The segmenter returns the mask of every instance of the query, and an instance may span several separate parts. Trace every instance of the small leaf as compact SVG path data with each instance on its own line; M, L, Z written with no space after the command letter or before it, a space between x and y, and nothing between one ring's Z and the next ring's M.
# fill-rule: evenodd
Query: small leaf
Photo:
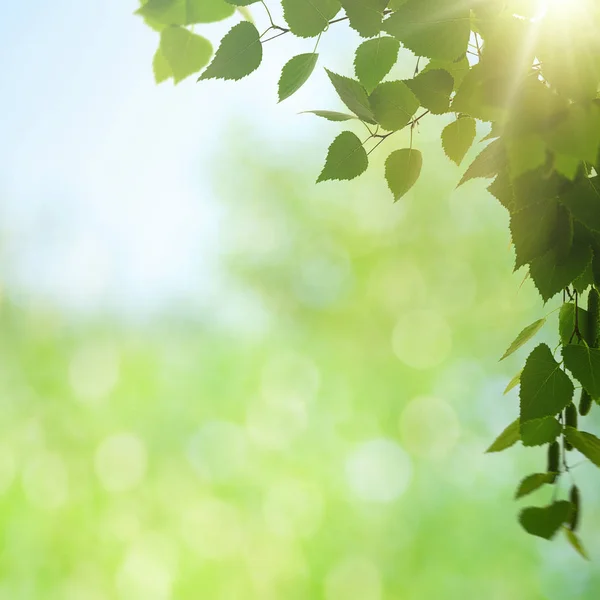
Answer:
M466 153L472 145L476 135L476 124L475 119L467 116L461 116L444 128L441 135L443 149L447 156L459 166Z
M521 423L531 420L556 415L561 411L572 401L574 390L573 384L568 376L560 369L560 364L556 362L549 347L545 344L539 344L530 354L527 360L521 376L520 394L520 415Z
M329 22L337 13L341 7L339 0L282 0L282 4L284 12L284 17L293 34L300 37L313 37L318 35L327 29Z
M161 31L160 50L171 70L175 84L189 76L199 71L209 62L212 52L212 47L209 41L202 37L194 34L182 27L170 26Z
M450 73L442 69L436 69L422 72L412 79L404 81L413 92L423 107L434 114L442 114L449 111L450 95L453 90L454 81Z
M367 92L370 94L389 72L397 60L400 44L395 38L385 36L363 42L357 49L354 62L356 76Z
M332 72L326 69L326 71L340 98L350 111L354 113L358 118L369 123L376 124L375 118L370 106L368 97L366 92L359 82Z
M506 394L520 383L521 373L522 375L522 370L521 370L513 377L507 385L502 395L506 395Z
M588 345L570 344L563 347L563 355L565 366L582 385L592 398L596 399L600 398L600 349L590 348Z
M294 94L308 79L312 73L317 63L318 54L312 53L298 55L289 60L283 67L278 86L279 102L280 102Z
M536 321L523 329L509 347L501 358L500 361L505 359L521 347L534 336L542 328L547 319L543 318Z
M492 142L487 146L482 151L473 161L463 176L458 185L459 186L472 179L477 178L490 178L494 177L500 172L505 161L505 156L504 147L500 138Z
M525 477L520 483L514 499L518 499L535 491L545 484L554 482L557 474L555 473L537 473Z
M571 427L565 427L565 435L570 444L597 466L600 467L600 440L595 435L575 429Z
M368 158L360 140L354 133L346 131L341 133L334 141L329 148L324 168L316 182L328 180L351 180L363 173L366 169L368 165Z
M229 80L238 80L246 76L258 68L262 60L262 45L259 38L259 32L253 24L247 21L243 21L234 26L224 37L211 63L204 73L200 76L199 80L218 78Z
M388 157L385 164L385 176L389 187L393 194L396 201L406 194L412 187L419 177L422 165L422 156L420 151L413 149L402 149L392 152Z
M376 121L386 130L393 131L403 128L408 124L419 107L419 103L416 97L404 82L400 81L393 81L379 84L374 90L369 97L369 101Z
M567 501L558 501L548 506L542 507L529 507L522 510L519 516L519 522L526 531L531 534L549 540L554 536L563 523L569 519L572 509L571 503Z
M520 440L520 421L518 418L507 426L486 451L487 453L500 452L510 447Z
M581 541L575 532L570 529L570 528L563 526L563 530L567 539L576 552L586 560L590 560L589 556L583 546Z
M311 111L304 111L299 114L313 114L320 117L324 118L330 121L337 121L335 122L345 121L358 118L354 115L352 115L335 111L321 110L313 110Z
M521 423L520 428L521 440L524 446L537 446L553 442L559 436L562 431L562 426L555 417L544 417L542 418L529 420Z
M340 0L343 7L349 20L350 26L358 32L363 37L372 37L379 34L382 26L383 12L388 2L387 0Z

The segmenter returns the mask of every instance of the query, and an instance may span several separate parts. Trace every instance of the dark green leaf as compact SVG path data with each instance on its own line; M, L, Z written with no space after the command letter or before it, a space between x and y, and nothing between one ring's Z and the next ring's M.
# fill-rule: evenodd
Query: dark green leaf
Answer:
M474 119L466 116L462 116L446 126L443 130L441 135L443 150L449 158L459 166L466 153L471 146L475 138L476 132L476 123Z
M419 177L422 165L422 156L419 150L411 149L401 149L393 152L388 156L385 165L385 175L388 185L394 196L395 202L409 191L415 183Z
M543 507L529 507L522 510L519 516L520 523L527 532L533 535L541 537L548 540L552 538L563 524L569 519L572 509L571 503L567 501L557 501L551 505Z
M360 119L370 123L376 123L375 118L369 103L369 99L365 90L358 81L334 73L326 69L328 75L341 100L347 107L351 111Z
M357 49L354 64L356 76L367 92L370 94L389 72L396 61L400 45L398 41L394 38L385 36L363 42Z
M297 91L308 79L312 73L317 63L318 54L312 53L298 55L289 60L283 67L278 86L279 102L287 98Z
M575 448L597 466L600 467L600 440L595 435L575 429L571 427L565 427L565 434L567 439L572 445Z
M371 107L376 120L384 129L391 131L397 130L406 126L411 120L419 106L419 102L413 93L403 81L393 81L379 84L374 90L369 97Z
M527 360L521 376L520 393L520 418L522 423L531 420L556 415L561 411L572 401L574 390L573 384L567 375L560 369L560 364L556 362L549 347L545 344L541 344L532 351Z
M571 212L574 218L578 220L587 227L596 231L600 231L600 177L583 178L578 181L576 185L570 187L559 196L560 202L566 206Z
M486 451L487 453L500 452L510 447L520 440L520 421L518 418L505 428L505 429L496 439Z
M562 345L565 346L577 339L574 333L575 329L575 304L571 302L562 304L559 314L559 331ZM578 307L577 315L578 326L581 333L585 332L587 330L588 314L586 310Z
M192 74L198 72L209 62L212 52L212 47L209 41L202 37L194 34L184 28L176 26L169 26L161 31L160 50L170 68L175 84Z
M562 431L562 426L555 417L544 417L542 418L529 420L525 422L521 421L520 428L521 439L524 446L537 446L553 442Z
M299 37L313 37L318 35L324 31L328 26L329 21L337 14L341 7L339 0L282 0L284 13L284 17L292 32Z
M547 319L543 318L536 321L523 329L509 347L503 355L500 360L501 361L508 357L522 346L534 336L542 328Z
M341 133L334 141L329 148L324 168L316 182L328 180L349 180L353 179L364 172L368 165L368 158L360 140L354 133L346 131Z
M423 71L412 79L404 81L413 92L422 106L434 114L441 114L449 111L450 95L453 89L454 82L452 76L446 71L441 69Z
M525 477L520 483L515 496L516 500L535 491L545 484L548 483L553 483L556 477L556 473L537 473Z
M565 365L573 375L582 385L585 388L592 398L596 399L600 398L600 349L591 348L583 344L570 344L563 347L563 356Z
M496 176L501 170L506 161L504 147L502 141L499 139L493 141L487 146L481 152L470 165L460 181L458 185L459 186L472 179L477 178L491 178Z

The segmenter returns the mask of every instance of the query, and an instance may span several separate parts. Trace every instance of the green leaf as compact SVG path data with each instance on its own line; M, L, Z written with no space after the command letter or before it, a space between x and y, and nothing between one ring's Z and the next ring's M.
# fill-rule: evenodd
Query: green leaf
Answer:
M442 69L431 70L423 71L412 79L405 81L406 85L412 90L422 106L434 114L443 114L449 110L450 99L450 95L453 91L454 81L450 73Z
M600 467L600 440L595 435L575 429L571 427L565 427L565 434L567 439L572 445L575 448L597 466Z
M328 75L341 100L347 107L352 112L360 119L369 123L375 124L375 118L369 103L369 99L365 90L358 81L334 73L326 69Z
M581 178L576 185L569 186L566 191L562 192L559 197L560 202L568 208L574 217L588 228L596 231L600 231L600 177L592 178Z
M351 115L335 111L321 110L313 110L311 111L304 111L299 114L313 114L320 117L324 118L330 121L334 121L338 122L345 121L358 118L354 115Z
M319 55L315 53L307 53L295 56L284 65L278 85L279 102L280 102L294 94L308 79L314 70Z
M579 294L583 294L588 287L594 283L594 278L593 273L592 262L586 267L583 273L572 282L574 288Z
M519 516L519 521L523 528L530 534L550 540L567 520L568 521L572 511L572 506L570 502L566 501L558 501L548 506L542 507L529 507L522 510Z
M530 354L527 360L521 376L520 393L520 417L521 423L535 419L556 415L561 411L572 401L574 390L573 384L568 376L560 369L560 364L556 362L549 347L545 344L539 344Z
M329 148L324 168L316 182L328 180L351 180L363 173L366 169L368 165L368 158L360 140L354 133L347 131L341 133L334 141Z
M537 446L553 442L562 431L562 426L555 417L544 417L542 418L529 420L525 422L521 421L520 428L521 439L524 446Z
M465 54L467 50L470 33L470 10L462 3L450 3L446 0L408 0L384 22L384 30L398 39L408 48L417 55L439 60L453 60Z
M199 80L218 78L230 80L238 80L246 76L258 68L262 60L262 45L259 38L259 32L251 22L243 21L234 26L223 38L213 60L204 73L200 76Z
M413 149L401 149L393 152L388 156L385 165L385 175L388 185L394 196L395 202L403 196L411 189L419 177L422 165L422 156L420 151Z
M459 183L457 187L474 178L491 178L496 176L501 170L505 162L505 152L502 140L498 139L493 141L487 146L482 151L474 160L468 168Z
M547 319L543 318L536 321L523 329L509 347L500 359L500 362L509 356L521 347L533 337L542 328Z
M520 421L518 417L517 419L507 426L486 451L487 453L500 452L514 445L518 441L520 440Z
M514 179L526 172L537 168L543 165L546 161L546 145L540 136L536 133L527 133L523 134L509 136L505 137L507 156L511 177Z
M135 13L155 23L165 25L188 25L196 23L207 23L220 21L232 15L235 8L223 0L150 0Z
M592 262L592 252L590 247L582 244L575 244L566 258L560 259L554 249L542 256L532 260L530 266L530 274L535 285L545 302L561 291L581 275Z
M284 12L284 17L293 34L300 37L313 37L318 35L324 31L328 26L329 21L337 14L341 7L339 0L282 0L282 4Z
M387 4L387 0L340 0L343 7L349 20L350 26L358 32L363 37L372 37L379 34L382 26L383 12Z
M175 84L189 76L201 70L209 61L212 54L212 47L209 41L202 37L194 34L182 27L170 26L161 31L160 50L173 76Z
M226 0L226 2L235 6L247 6L258 2L261 0Z
M376 120L384 129L391 131L401 129L409 123L419 106L419 102L413 93L403 81L393 81L379 84L374 90L369 97L371 107Z
M565 366L582 385L592 398L596 399L600 399L600 349L590 348L589 346L581 344L570 344L563 347L563 355Z
M559 329L561 342L564 347L570 344L572 340L576 338L574 334L575 328L575 304L571 302L562 304L559 314ZM579 329L582 333L587 331L588 315L587 311L580 307L578 307L577 314L577 320Z
M476 131L476 124L475 119L467 116L461 116L444 128L441 135L443 149L448 158L459 165L475 139Z
M522 370L521 370L510 380L505 389L502 395L506 395L506 394L520 383L521 373L522 375Z
M363 42L357 49L354 62L356 76L367 92L370 94L389 72L397 60L400 44L395 38L385 36Z
M555 152L554 157L553 166L556 171L568 179L572 181L576 178L582 163L577 159L573 157Z
M158 84L174 76L170 66L161 50L160 44L155 53L153 60L153 70L155 81Z
M576 552L581 555L584 559L589 561L590 559L582 543L576 533L574 532L568 527L563 526L563 530L567 539Z
M555 473L537 473L525 477L520 483L514 498L518 499L527 495L535 491L545 484L554 482L557 474Z
M434 59L429 62L423 70L422 72L426 72L432 70L442 69L448 72L453 78L453 89L457 90L466 75L470 71L470 66L466 56L462 56L455 60L440 60Z

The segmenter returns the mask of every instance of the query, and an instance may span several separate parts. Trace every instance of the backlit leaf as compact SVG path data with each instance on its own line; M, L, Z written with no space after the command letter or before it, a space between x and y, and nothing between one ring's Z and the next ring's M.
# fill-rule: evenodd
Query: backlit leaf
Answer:
M406 126L412 119L419 106L418 100L413 93L403 81L393 81L379 84L374 90L369 97L371 107L376 120L384 129L391 131L397 130Z
M323 32L328 26L329 21L337 14L341 7L339 0L282 0L284 13L284 17L292 32L299 37L313 37Z
M318 54L312 53L298 55L289 60L283 67L278 86L279 100L280 102L287 98L297 91L308 79L312 73L317 63Z
M535 491L545 484L548 483L553 483L556 477L557 473L535 473L524 478L520 483L516 493L515 498L518 499Z
M412 79L405 81L406 85L412 90L422 106L434 114L441 114L447 112L449 108L450 98L454 83L452 76L446 71L441 69L423 71Z
M535 336L538 331L542 328L547 319L543 318L536 321L523 329L509 347L500 359L500 361L505 359L517 350L533 337Z
M360 119L370 123L375 123L375 118L371 108L367 94L365 90L359 82L332 72L326 69L328 75L341 100L347 107L351 111Z
M475 138L476 132L476 124L475 119L467 116L461 116L444 128L441 135L443 149L447 156L459 166L466 153L471 146Z
M316 182L328 180L349 180L354 178L363 173L366 169L368 165L368 160L366 152L359 138L353 132L342 132L334 141L329 148L324 168Z
M400 46L399 42L395 38L384 36L363 42L357 49L354 63L356 76L367 92L371 93L375 87L379 84L388 73L396 62Z
M500 452L510 447L520 440L520 421L518 418L507 426L486 451L488 453Z
M170 68L175 84L189 76L201 70L209 61L212 54L212 47L209 41L202 37L194 34L182 27L170 26L161 31L160 50Z
M385 165L385 175L388 185L394 196L395 202L409 191L415 183L419 177L422 165L422 156L419 150L411 149L401 149L393 152L388 156Z

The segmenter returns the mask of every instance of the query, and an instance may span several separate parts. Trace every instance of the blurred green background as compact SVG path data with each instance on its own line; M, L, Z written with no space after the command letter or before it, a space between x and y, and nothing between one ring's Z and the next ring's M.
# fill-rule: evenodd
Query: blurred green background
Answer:
M240 600L597 599L600 588L600 484L593 465L583 463L572 471L584 497L582 538L593 560L585 563L561 537L550 543L526 535L515 520L521 505L549 501L551 489L514 503L514 490L522 476L545 469L545 449L516 447L500 455L484 455L485 448L517 414L518 390L501 395L508 381L523 365L526 349L498 364L498 357L524 326L557 307L557 300L544 307L522 272L513 275L506 213L477 180L455 190L461 172L444 157L438 138L444 117L422 123L414 139L426 158L421 179L410 194L394 205L381 175L385 156L408 141L396 135L374 153L370 172L355 182L314 185L327 146L340 126L293 114L303 108L339 108L321 79L287 106L275 108L274 85L285 56L274 51L261 74L232 87L219 83L153 87L150 64L156 36L130 15L136 4L111 1L101 7L16 7L5 36L22 59L2 108L13 111L2 151L2 299L0 305L0 430L0 598L8 600ZM330 41L333 66L356 41L349 31ZM556 345L556 312L539 337Z

